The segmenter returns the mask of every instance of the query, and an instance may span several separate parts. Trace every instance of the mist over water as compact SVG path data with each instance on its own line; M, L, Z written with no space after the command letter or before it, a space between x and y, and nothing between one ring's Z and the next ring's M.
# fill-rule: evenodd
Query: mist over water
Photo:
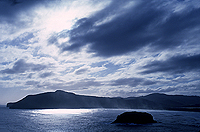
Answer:
M5 132L28 132L26 131L33 132L67 132L65 131L74 132L97 132L106 131L108 132L113 131L118 132L123 131L127 132L131 131L140 132L153 132L173 131L180 132L184 131L197 132L200 130L200 112L183 112L177 111L155 110L151 110L129 109L44 109L36 110L8 109L4 107L0 107L0 131ZM132 125L118 124L111 124L116 118L120 114L127 111L138 111L147 112L153 115L154 119L159 122L157 123L142 125L130 124Z

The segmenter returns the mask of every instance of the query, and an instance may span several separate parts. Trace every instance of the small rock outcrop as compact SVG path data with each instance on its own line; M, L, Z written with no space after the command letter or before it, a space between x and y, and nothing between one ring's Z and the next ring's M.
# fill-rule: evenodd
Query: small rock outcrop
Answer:
M117 119L113 122L111 123L128 123L141 124L154 123L158 122L154 120L152 115L148 113L144 112L139 112L133 111L135 112L125 112L117 116Z

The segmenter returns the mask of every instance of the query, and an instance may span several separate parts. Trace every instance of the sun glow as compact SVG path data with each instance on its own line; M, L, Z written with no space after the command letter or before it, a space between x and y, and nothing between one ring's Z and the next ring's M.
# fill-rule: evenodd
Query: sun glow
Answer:
M70 30L71 28L78 19L87 17L91 15L93 13L99 10L100 10L110 3L109 1L99 2L99 4L92 5L91 1L70 1L72 2L67 1L63 1L58 5L60 6L55 6L54 4L47 6L49 7L44 7L42 5L39 9L38 6L35 10L35 14L36 13L38 17L37 17L36 21L41 24L42 28L43 29L47 30L48 34L50 32L59 32L63 30L63 29L67 29Z

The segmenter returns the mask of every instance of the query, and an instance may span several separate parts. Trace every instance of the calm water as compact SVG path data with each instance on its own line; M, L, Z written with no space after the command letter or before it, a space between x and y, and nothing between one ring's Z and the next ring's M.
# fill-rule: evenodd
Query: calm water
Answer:
M68 132L66 131L73 132L122 132L120 131L127 132L164 132L162 131L171 132L179 132L177 131L184 132L182 131L191 132L200 132L200 112L182 112L174 111L152 110L144 110L122 109L57 109L51 110L53 109L39 110L14 110L1 107L0 110L0 132L60 132ZM111 124L111 122L115 120L117 116L126 111L140 111L147 112L153 115L154 119L160 123L149 124L145 125L135 125Z

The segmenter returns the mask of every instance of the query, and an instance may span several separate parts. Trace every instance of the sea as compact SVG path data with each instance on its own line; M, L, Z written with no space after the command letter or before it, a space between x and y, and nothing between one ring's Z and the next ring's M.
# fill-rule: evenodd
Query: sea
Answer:
M15 109L9 109L5 107L0 107L0 132L200 132L200 112L173 111L161 110L132 109L37 109L33 110ZM118 115L128 111L132 111L145 112L150 113L158 123L146 124L141 125L137 124L111 124L116 119Z

